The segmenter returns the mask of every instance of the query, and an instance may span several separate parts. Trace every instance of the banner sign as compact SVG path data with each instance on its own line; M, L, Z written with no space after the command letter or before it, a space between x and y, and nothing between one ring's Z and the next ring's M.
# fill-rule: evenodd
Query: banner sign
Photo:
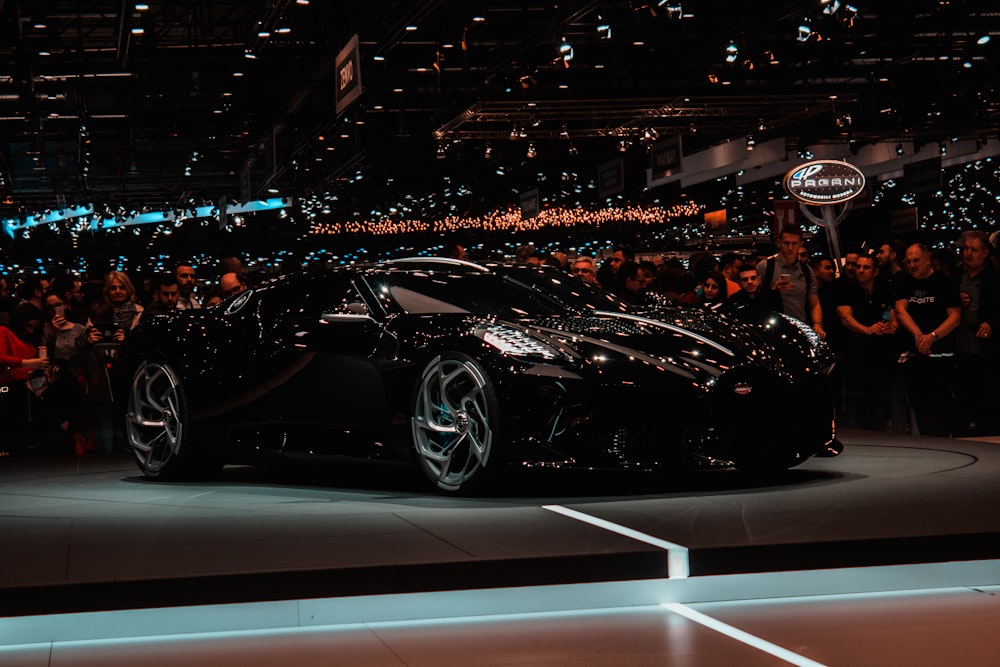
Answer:
M719 209L705 212L704 217L707 235L724 235L727 230L727 209Z
M598 165L598 175L597 179L598 187L598 194L600 198L605 198L624 191L624 165L623 161L620 157Z
M359 42L358 36L356 33L337 56L335 65L336 87L336 114L339 115L361 95L361 80Z
M683 160L681 142L681 137L678 135L652 146L650 152L650 168L649 181L651 182L681 173L683 169Z
M523 219L529 219L537 216L540 211L540 194L538 188L533 189L520 194L520 208Z
M785 190L791 197L805 204L830 205L847 202L857 196L863 191L866 181L863 173L855 166L843 161L831 160L817 160L806 163L787 172L782 183Z

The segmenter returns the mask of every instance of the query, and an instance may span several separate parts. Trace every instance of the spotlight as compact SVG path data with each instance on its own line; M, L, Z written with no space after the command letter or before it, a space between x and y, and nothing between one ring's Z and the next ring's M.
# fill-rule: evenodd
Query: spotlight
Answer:
M568 148L568 152L570 156L575 156L579 154L579 152L577 148L571 143Z
M766 128L766 124L764 119L760 118L758 121L757 127L758 131L764 131Z
M825 5L823 9L823 13L827 15L833 15L840 9L841 5L840 0L821 0L821 4Z
M439 143L437 149L436 155L438 159L446 159L446 152L445 147L443 143Z
M567 42L564 36L558 50L560 56L566 64L573 59L574 55L573 47Z
M800 42L804 42L808 41L812 34L812 31L811 27L804 23L799 25L798 29L798 33L796 39Z
M903 147L901 143L897 143L895 150L896 154L898 157L902 157L904 155L904 151Z
M612 35L611 27L609 23L599 23L597 26L597 32L600 39L610 40ZM603 17L598 14L598 20L603 22Z
M488 159L492 158L493 154L493 150L490 144L486 144L484 152L484 159Z
M947 144L944 142L940 142L939 145L939 153L943 156L947 154Z
M537 155L537 151L534 143L532 142L527 146L526 156L529 158L535 158Z
M731 42L726 48L726 54L727 54L725 59L727 63L731 63L735 62L738 56L738 48L735 44Z
M746 143L746 151L752 151L755 149L756 143L755 139L752 134L747 136Z

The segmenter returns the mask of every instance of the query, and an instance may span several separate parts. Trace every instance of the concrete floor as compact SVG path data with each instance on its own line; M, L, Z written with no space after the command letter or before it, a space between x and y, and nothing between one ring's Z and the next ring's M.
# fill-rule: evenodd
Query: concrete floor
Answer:
M602 475L519 474L500 496L455 499L428 493L409 469L314 468L300 472L228 467L214 482L167 484L144 481L128 458L0 460L0 615L0 665L167 664L324 664L385 665L900 664L988 664L1000 647L1000 444L851 431L840 434L848 447L839 458L811 460L785 475L763 481L723 469L664 479ZM748 645L750 636L771 644Z

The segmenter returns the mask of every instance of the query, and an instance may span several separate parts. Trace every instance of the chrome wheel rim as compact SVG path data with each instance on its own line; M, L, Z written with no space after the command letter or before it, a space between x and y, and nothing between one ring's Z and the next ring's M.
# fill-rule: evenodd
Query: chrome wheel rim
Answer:
M422 376L418 390L412 423L413 439L417 455L428 474L442 490L457 490L475 476L480 469L488 464L492 448L493 434L486 391L487 380L475 364L465 361L438 357L428 365Z
M181 417L180 381L169 367L153 363L145 363L137 370L130 387L126 420L126 433L129 445L143 470L149 473L158 473L180 451L184 428Z

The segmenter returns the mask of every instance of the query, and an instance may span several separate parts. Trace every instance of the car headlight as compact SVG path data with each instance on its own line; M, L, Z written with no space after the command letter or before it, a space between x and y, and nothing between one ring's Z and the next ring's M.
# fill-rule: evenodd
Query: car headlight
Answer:
M519 357L529 357L553 360L565 356L558 350L520 329L508 326L495 324L484 328L478 333L485 342L504 354Z

